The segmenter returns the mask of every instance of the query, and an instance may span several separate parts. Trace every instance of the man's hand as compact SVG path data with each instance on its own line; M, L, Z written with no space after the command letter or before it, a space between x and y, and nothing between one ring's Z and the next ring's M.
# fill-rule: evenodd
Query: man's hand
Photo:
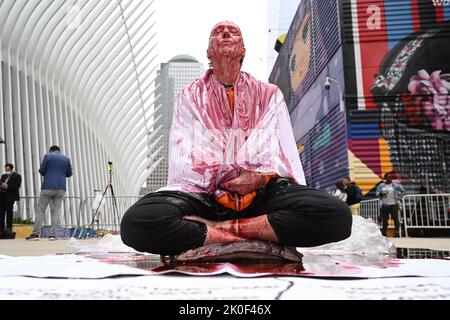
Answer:
M260 188L263 184L264 179L263 175L255 172L251 172L243 169L238 177L223 183L219 187L225 190L238 193L238 194L243 195L250 193Z

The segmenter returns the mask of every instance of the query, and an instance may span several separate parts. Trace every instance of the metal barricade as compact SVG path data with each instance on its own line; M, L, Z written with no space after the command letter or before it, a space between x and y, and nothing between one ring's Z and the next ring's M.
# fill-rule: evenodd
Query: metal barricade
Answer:
M366 219L372 220L374 223L379 224L378 221L378 217L380 214L380 200L378 199L372 199L370 200L365 200L360 202L360 206L359 213L360 216Z
M381 201L378 199L372 199L368 200L360 201L360 214L363 218L372 220L375 223L381 228L382 227L382 223L380 219L380 213ZM404 210L402 205L399 205L398 219L399 223L399 236L402 237L403 235L402 225L403 223L402 219L403 215L402 213ZM388 226L388 228L393 228L393 226Z
M450 231L450 222L449 218L450 214L450 194L427 194L425 195L408 195L403 198L403 215L405 226L405 231L407 237L408 235L408 229L446 229Z
M71 197L67 196L69 197L64 197L62 207L60 220L62 224L59 226L68 228L73 227L79 225L79 221L78 217L82 202L80 197ZM28 197L21 197L17 204L17 211L13 213L15 217L24 220L35 220L35 214L37 210L39 197L37 196L32 196ZM51 225L51 216L50 212L51 208L51 204L49 204L46 210L45 216L44 225Z

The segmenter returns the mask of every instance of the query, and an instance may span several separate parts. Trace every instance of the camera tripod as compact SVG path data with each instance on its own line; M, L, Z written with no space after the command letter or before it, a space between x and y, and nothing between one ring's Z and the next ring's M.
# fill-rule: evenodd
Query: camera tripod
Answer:
M102 203L107 193L108 189L110 190L111 194L113 209L115 218L117 218L117 224L121 223L120 222L116 197L114 191L112 180L113 166L112 162L109 162L108 165L109 180L102 194L102 196L93 215L92 220L90 225L90 229L87 236L89 237L91 231L94 230L94 223L97 223L97 230L99 230L99 226L100 210Z

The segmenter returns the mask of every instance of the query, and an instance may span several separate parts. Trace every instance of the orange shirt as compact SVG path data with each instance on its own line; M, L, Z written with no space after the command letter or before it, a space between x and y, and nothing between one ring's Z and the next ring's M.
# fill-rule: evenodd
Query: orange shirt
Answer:
M233 210L237 212L241 212L242 211L252 204L257 194L257 190L252 192L244 195L242 195L232 192L228 192L220 198L216 199L221 205L225 207ZM271 179L279 177L275 174L273 175L267 175L263 176L265 184L266 186L270 181Z
M239 213L252 204L257 194L257 190L252 192L245 195L240 195L236 193L232 192L228 192L223 196L216 200L223 206L229 208ZM227 95L230 108L232 113L234 113L235 96L234 95L234 87L229 87L231 88L226 88ZM272 178L276 178L278 175L265 175L264 180L266 186Z
M233 86L229 88L226 88L226 90L228 98L229 104L232 114L234 113L235 96L234 95L234 86Z

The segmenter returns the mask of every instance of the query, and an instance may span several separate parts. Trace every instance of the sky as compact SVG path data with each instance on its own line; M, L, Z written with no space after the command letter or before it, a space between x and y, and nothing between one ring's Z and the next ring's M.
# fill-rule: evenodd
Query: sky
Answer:
M158 59L161 63L167 62L176 55L185 54L192 56L204 64L204 68L208 68L208 61L206 54L211 29L219 22L227 20L235 23L241 28L246 48L246 56L242 70L249 72L258 79L267 81L268 75L267 65L268 17L266 0L156 0L157 19Z

